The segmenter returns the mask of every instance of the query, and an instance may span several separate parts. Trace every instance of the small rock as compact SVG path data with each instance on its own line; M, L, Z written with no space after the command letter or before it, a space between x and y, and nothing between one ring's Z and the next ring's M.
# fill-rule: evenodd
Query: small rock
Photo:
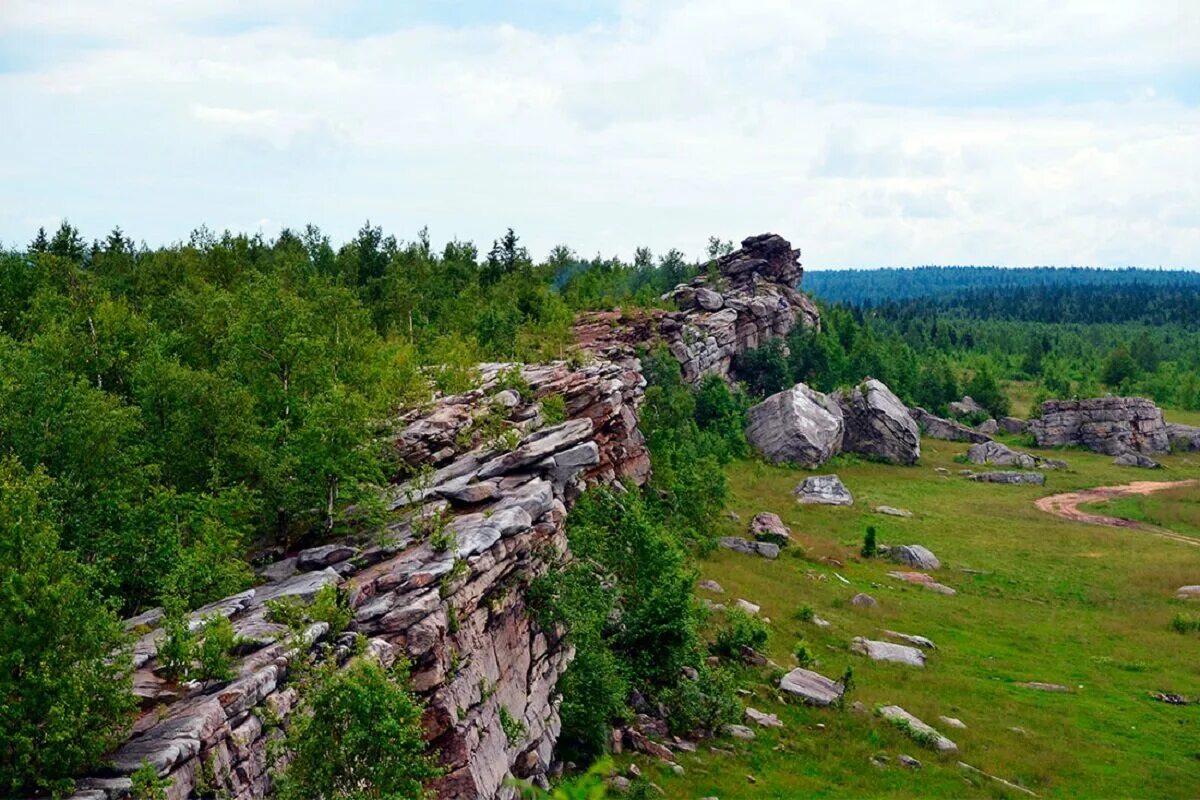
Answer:
M884 505L876 507L874 510L878 513L898 517L911 518L914 514L910 511L895 507Z
M879 708L877 712L883 717L901 728L913 738L923 744L927 744L940 752L952 752L957 750L957 745L952 741L902 708L894 705Z
M1176 597L1182 599L1200 599L1200 585L1188 585L1179 587L1176 592Z
M785 542L790 539L791 535L790 529L784 524L778 515L770 512L759 512L752 520L750 524L750 533L757 539L770 541L779 540Z
M936 649L935 645L930 639L918 635L906 634L886 629L881 632L888 637L899 639L913 645L926 649Z
M921 769L922 765L920 761L912 757L902 753L898 758L899 763L906 768L915 769Z
M888 576L909 583L921 586L926 589L940 594L953 595L957 593L954 589L937 582L930 576L924 573L908 571L893 571L888 573Z
M686 679L691 681L695 681L699 679L699 673L694 667L688 666L683 666L681 672Z
M1069 693L1073 692L1072 688L1058 684L1034 681L1028 682L1018 682L1016 685L1023 687L1051 693Z
M768 658L751 647L746 645L742 645L739 649L739 654L745 663L752 666L767 666L769 661Z
M763 727L779 728L783 727L783 724L775 714L762 712L748 706L745 711L745 718Z
M642 776L642 772L639 766L635 763L629 765L628 771L629 775L637 778Z
M628 792L631 786L631 782L626 778L622 776L614 776L609 781L610 788L619 793L623 793Z
M757 615L760 610L760 606L741 598L740 598L735 601L735 606L745 612L751 615Z
M878 601L870 595L865 593L858 593L851 598L850 602L852 606L867 608L873 608L878 606Z
M1174 693L1156 692L1151 695L1153 699L1172 705L1187 705L1188 701L1184 696Z
M735 738L745 740L754 739L756 735L751 729L743 725L737 724L727 724L723 730L725 734Z
M685 770L684 767L674 762L670 767L673 773L678 776L681 776L685 774Z
M724 593L723 587L716 581L709 579L703 579L697 582L698 587L714 593Z
M940 560L925 546L913 544L915 545L904 545L892 548L889 552L889 557L893 560L921 570L932 570L941 568Z
M939 716L939 721L949 727L960 729L966 729L967 725L957 718L945 716Z
M867 656L875 661L883 661L902 664L917 667L924 667L926 660L925 654L919 649L909 646L871 640L860 637L856 637L851 644L851 650Z
M770 542L751 541L740 537L722 537L717 541L720 547L747 554L756 555L771 559L777 558L779 554L779 546Z
M1160 468L1160 464L1147 456L1133 451L1128 451L1115 457L1112 462L1114 465L1150 469Z
M980 433L988 436L995 435L999 429L999 425L995 419L990 418L976 426L976 430Z
M836 702L843 696L845 689L843 685L813 671L801 668L794 668L780 679L779 687L781 691L798 698L807 704L817 706L829 706Z
M836 474L811 476L798 484L794 491L797 501L802 504L820 504L840 506L848 506L853 504L853 497L840 479Z

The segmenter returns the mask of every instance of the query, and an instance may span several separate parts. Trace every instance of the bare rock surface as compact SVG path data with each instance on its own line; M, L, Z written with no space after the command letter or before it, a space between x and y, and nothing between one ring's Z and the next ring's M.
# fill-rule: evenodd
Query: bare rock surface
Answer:
M751 707L747 707L744 714L746 719L762 727L779 728L785 727L779 719L777 715L760 711Z
M1011 416L1004 416L997 420L1000 430L1009 434L1018 434L1026 432L1029 428L1029 421Z
M959 422L937 416L920 407L912 407L909 411L910 416L916 421L920 430L928 437L942 440L971 442L975 443L991 441L991 437Z
M1112 463L1117 466L1131 467L1147 469L1155 469L1160 467L1160 464L1148 456L1132 451L1128 451L1117 456L1113 459Z
M720 547L751 555L756 555L771 559L777 558L779 554L779 546L773 543L748 540L740 537L722 537L717 541Z
M885 629L881 633L890 638L899 639L915 646L930 650L936 649L936 645L927 637L899 632Z
M933 592L946 595L953 595L957 594L956 590L938 582L933 578L925 573L913 571L893 571L888 573L889 576L902 581L919 586Z
M1200 426L1193 426L1175 423L1167 423L1166 427L1170 448L1174 451L1200 451Z
M797 501L802 504L817 504L841 506L848 506L853 504L853 497L841 480L836 474L810 476L796 486L794 491Z
M843 419L836 405L831 412L824 396L801 383L769 397L749 410L746 434L748 442L773 463L793 463L810 468L819 466L841 450L843 439Z
M874 508L877 513L895 517L910 518L914 515L912 512L908 510L886 505L881 505Z
M926 657L923 651L915 647L887 642L872 640L861 637L857 637L850 642L852 651L866 656L875 661L882 661L901 664L916 667L925 667Z
M895 464L913 464L920 458L920 435L918 427L905 406L885 384L875 378L868 378L852 389L838 392L833 397L842 411L844 426L842 450L866 455Z
M933 570L941 568L940 560L927 548L921 545L902 545L890 549L888 554L891 559L897 562L902 563L919 570Z
M963 417L968 417L986 414L987 410L976 401L969 396L965 395L960 401L953 401L949 403L947 407L950 414L954 416Z
M976 426L976 430L980 433L985 435L992 436L996 435L999 431L999 423L993 418L989 418Z
M925 723L902 708L894 705L880 707L877 713L902 729L916 740L929 746L941 753L957 752L957 746L954 742L940 733L931 726Z
M1129 450L1145 454L1164 453L1170 450L1170 437L1161 411L1151 400L1135 397L1106 397L1080 400L1048 400L1042 404L1040 417L1031 421L1030 426L1039 447L1082 446L1097 452L1116 456Z
M775 538L785 541L791 539L791 531L782 521L778 515L771 512L759 512L750 522L750 532L756 539Z
M1045 481L1045 475L1038 472L990 471L979 473L972 473L968 475L969 479L979 482L997 483L1015 485L1021 484L1032 485L1043 485Z
M779 688L786 694L797 698L806 704L816 706L829 706L839 701L845 692L845 687L839 682L834 681L816 672L802 668L795 668L781 678Z

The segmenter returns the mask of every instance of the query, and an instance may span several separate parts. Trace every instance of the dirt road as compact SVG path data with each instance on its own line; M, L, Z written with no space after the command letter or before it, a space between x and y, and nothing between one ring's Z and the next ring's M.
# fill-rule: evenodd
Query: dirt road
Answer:
M1159 491L1199 483L1196 479L1170 482L1138 481L1123 485L1101 487L1044 497L1035 501L1036 507L1043 511L1071 520L1085 523L1142 530L1158 535L1199 546L1199 541L1160 527L1150 525L1127 519L1086 512L1079 509L1080 504L1100 503L1126 496L1150 494Z

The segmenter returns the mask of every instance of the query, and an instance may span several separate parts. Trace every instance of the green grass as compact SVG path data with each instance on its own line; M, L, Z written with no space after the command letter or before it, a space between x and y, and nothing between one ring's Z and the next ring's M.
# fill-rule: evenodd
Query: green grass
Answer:
M1200 486L1195 485L1166 490L1149 495L1118 498L1108 502L1083 505L1085 510L1168 528L1179 533L1200 538Z
M768 655L788 669L796 641L806 639L820 672L835 678L852 664L857 687L844 710L816 710L782 702L768 670L745 670L741 683L754 694L745 702L779 715L787 727L779 731L758 729L756 740L718 742L735 753L679 753L684 776L650 766L647 773L670 797L771 798L824 797L1018 797L1017 793L958 769L958 760L1028 787L1043 797L1191 797L1200 783L1200 706L1173 707L1150 699L1155 690L1200 695L1200 636L1171 631L1173 616L1200 611L1173 597L1177 586L1200 582L1200 549L1142 533L1067 522L1035 510L1032 500L1043 495L1146 477L1111 465L1111 457L1067 450L1070 471L1049 473L1045 488L974 484L956 475L941 477L933 467L962 468L952 460L966 445L925 439L921 465L905 468L840 458L820 472L837 472L856 497L851 508L797 507L791 489L807 472L746 461L730 465L731 507L742 519L723 523L722 534L742 534L754 512L773 510L792 528L805 557L785 552L776 562L720 550L701 562L701 574L723 584L725 603L741 597L759 604L773 623ZM881 544L922 543L944 562L937 579L959 590L958 596L942 596L886 578L890 563L857 557L866 525L875 525ZM881 628L929 636L938 646L924 669L878 664L849 652L848 643L858 634L882 639ZM899 704L960 744L958 756L939 756L869 712L880 704ZM1200 477L1200 458L1165 456L1162 480ZM1076 688L1073 694L1050 694L1015 686L1020 680L1060 683ZM823 630L798 619L795 612L807 604L833 625ZM880 503L913 510L913 519L886 517L870 511ZM876 610L851 607L848 599L863 590L880 600ZM914 773L897 765L901 752L920 758L925 769ZM969 728L955 730L939 723L938 715L959 717ZM883 768L870 763L876 753L891 757ZM866 714L850 708L854 700L866 704Z

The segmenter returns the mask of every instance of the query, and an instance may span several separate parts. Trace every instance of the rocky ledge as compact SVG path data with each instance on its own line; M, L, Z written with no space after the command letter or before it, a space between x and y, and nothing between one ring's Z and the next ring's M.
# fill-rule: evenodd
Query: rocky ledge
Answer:
M581 315L574 328L582 349L608 360L633 356L639 346L664 343L681 364L685 381L694 382L706 374L729 376L735 356L769 339L786 336L796 324L812 327L819 325L819 313L813 301L795 289L803 274L798 251L780 236L768 233L744 239L741 248L716 260L717 281L703 275L677 287L662 298L674 302L679 311L595 312Z

